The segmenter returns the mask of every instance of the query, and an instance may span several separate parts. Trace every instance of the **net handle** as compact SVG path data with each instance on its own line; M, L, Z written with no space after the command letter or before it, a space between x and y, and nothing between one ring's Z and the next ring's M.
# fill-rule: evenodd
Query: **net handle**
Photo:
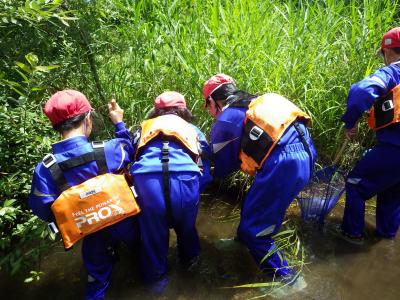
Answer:
M349 139L347 138L346 137L341 147L337 153L334 159L333 164L333 165L337 165L343 153L349 142Z

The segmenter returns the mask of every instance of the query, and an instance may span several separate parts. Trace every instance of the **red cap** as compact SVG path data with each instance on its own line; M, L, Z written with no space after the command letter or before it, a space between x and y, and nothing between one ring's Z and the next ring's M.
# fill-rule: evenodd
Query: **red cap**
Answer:
M155 99L154 106L159 109L164 108L176 107L177 108L186 108L186 103L183 95L177 92L173 91L168 91L161 94Z
M65 90L54 93L46 103L44 108L44 112L50 121L54 125L63 122L80 114L88 112L93 109L90 104L85 95L77 91L73 90Z
M203 90L203 95L205 100L207 100L211 94L221 86L224 84L228 84L230 83L235 84L235 82L233 78L227 75L223 74L216 74L209 79L204 83Z
M382 40L381 45L381 49L388 48L395 48L400 47L400 27L397 27L390 30L384 34Z

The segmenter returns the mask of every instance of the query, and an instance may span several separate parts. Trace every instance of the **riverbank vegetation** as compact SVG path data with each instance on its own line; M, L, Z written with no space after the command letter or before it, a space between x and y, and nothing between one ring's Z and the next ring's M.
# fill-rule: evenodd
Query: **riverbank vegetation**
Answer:
M178 0L173 1L155 0L76 0L72 1L53 0L2 0L0 4L0 252L0 270L14 274L32 269L40 254L49 244L45 225L30 213L27 202L33 168L50 149L50 144L57 139L42 112L42 107L48 96L60 89L71 88L85 92L104 121L99 123L102 138L111 138L112 126L107 119L106 102L113 94L125 110L126 122L131 127L137 126L149 110L155 96L166 90L175 90L185 94L189 107L197 117L196 123L207 133L213 120L203 111L202 84L210 76L218 72L227 73L236 79L239 87L253 93L277 92L289 98L312 116L311 130L319 153L319 164L328 163L342 141L340 117L344 110L347 91L351 84L370 73L382 63L376 55L382 33L395 26L399 15L397 1L348 0L294 1L248 1L236 0L216 1ZM349 147L344 161L348 166L373 140L363 127L360 140Z

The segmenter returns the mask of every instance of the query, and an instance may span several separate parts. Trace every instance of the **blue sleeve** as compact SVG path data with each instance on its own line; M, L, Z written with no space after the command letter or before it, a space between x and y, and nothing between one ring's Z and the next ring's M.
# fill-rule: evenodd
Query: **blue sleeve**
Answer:
M123 138L129 140L131 140L131 136L129 131L126 127L124 122L120 122L116 124L115 125L115 137L119 138Z
M225 177L240 168L240 159L239 161L240 146L243 128L243 118L229 120L218 118L211 128L211 141L215 167L215 177Z
M387 67L379 70L367 78L356 83L351 86L347 99L347 106L344 115L340 118L345 124L345 128L349 129L354 127L359 118L372 107L376 99L383 96L395 86L395 84L391 75L391 68Z
M105 145L105 152L107 164L109 172L116 173L127 167L129 163L133 162L134 153L134 149L129 139L121 138L118 138L107 141Z
M200 186L200 192L202 192L213 179L211 173L211 168L212 154L211 149L205 136L200 130L200 129L193 125L198 135L200 146L201 153L199 167L201 169Z
M51 178L50 172L40 163L35 169L32 182L31 191L28 199L28 203L33 213L43 220L49 222L56 221L51 210L51 206L56 199L60 193L58 189Z
M140 137L140 129L137 129L132 135L126 127L124 122L120 122L116 124L115 125L115 134L116 138L121 138L127 140L129 140L133 150L134 151L132 156L131 156L133 159L136 149L137 143Z

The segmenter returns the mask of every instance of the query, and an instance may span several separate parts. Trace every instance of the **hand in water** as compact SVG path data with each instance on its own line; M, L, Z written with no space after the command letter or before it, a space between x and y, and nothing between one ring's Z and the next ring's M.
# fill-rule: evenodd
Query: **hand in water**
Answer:
M124 111L118 104L114 98L112 98L108 104L109 116L114 125L115 124L116 124L123 121L123 115Z

